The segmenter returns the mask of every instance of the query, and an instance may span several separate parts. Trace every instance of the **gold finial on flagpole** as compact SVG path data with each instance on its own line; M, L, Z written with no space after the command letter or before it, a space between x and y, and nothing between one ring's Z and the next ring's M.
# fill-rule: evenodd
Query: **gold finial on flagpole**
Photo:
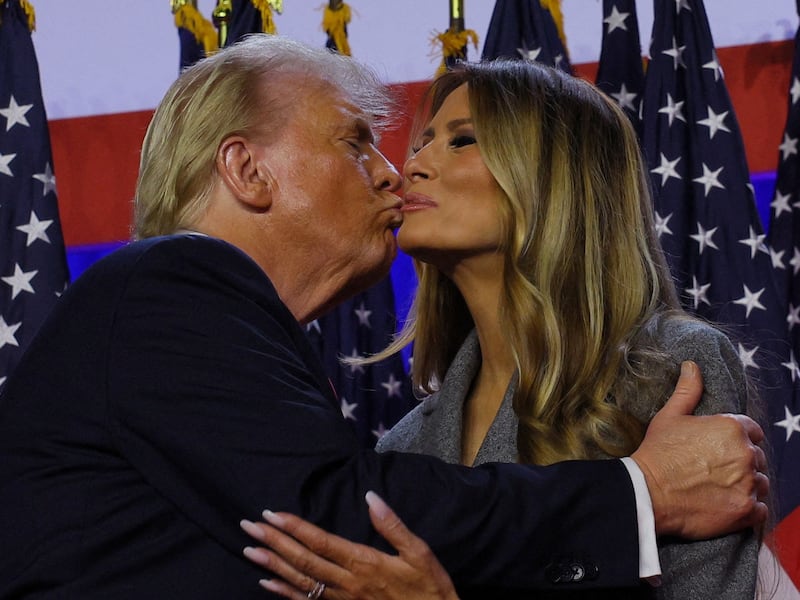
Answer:
M218 31L219 47L223 48L228 38L228 30L232 12L232 0L218 0L217 6L215 8L212 13L213 22Z
M457 33L463 31L465 27L464 14L464 9L463 0L450 0L450 28L452 31Z
M476 32L465 28L464 9L464 0L449 0L449 8L450 16L448 29L443 33L437 34L432 41L441 43L443 59L437 72L441 74L454 60L466 60L468 43L472 42L476 49L478 45L478 37Z

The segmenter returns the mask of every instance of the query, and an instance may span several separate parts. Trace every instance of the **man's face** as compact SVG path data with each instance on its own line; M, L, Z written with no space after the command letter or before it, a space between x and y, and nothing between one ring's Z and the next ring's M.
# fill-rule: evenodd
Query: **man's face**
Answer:
M291 246L292 260L300 259L299 269L321 282L341 282L341 287L368 287L386 274L396 254L396 244L393 231L402 223L401 200L393 193L400 188L401 180L396 170L376 148L369 117L352 104L344 93L332 86L309 85L302 88L307 92L298 96L289 121L282 129L277 140L267 145L266 150L274 182L273 207L281 212L281 227L289 235L283 236Z

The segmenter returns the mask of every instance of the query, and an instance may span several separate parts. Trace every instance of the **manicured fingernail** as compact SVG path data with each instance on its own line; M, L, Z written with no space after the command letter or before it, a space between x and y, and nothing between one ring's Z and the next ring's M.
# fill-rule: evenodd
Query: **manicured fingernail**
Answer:
M370 490L365 494L365 500L370 508L379 518L383 519L388 516L388 507L384 501L374 492Z
M262 512L263 518L269 523L277 527L281 527L285 524L285 520L280 516L267 509Z
M241 529L251 536L261 539L263 535L259 527L254 523L248 520L244 519L240 521L240 525Z
M274 587L271 580L269 579L260 579L258 583L262 587L267 590L272 591L277 591L277 588Z

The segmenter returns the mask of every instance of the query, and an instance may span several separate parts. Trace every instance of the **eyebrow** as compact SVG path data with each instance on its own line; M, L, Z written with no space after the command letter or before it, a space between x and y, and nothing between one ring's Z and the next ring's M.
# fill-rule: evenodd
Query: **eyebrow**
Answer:
M472 124L474 120L470 117L468 118L464 118L454 119L446 123L446 129L451 132L455 130L464 125ZM434 137L433 128L429 126L421 133L421 137L425 137L430 138Z

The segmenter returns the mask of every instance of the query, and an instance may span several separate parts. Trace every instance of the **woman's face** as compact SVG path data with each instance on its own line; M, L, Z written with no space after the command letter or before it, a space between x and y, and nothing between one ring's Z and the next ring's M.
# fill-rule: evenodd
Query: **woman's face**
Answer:
M499 208L502 191L482 159L475 137L468 101L467 85L463 84L449 95L414 145L415 152L406 162L403 169L405 198L403 208L404 220L397 237L400 248L415 258L433 264L446 272L465 260L492 255L496 258L501 239Z

